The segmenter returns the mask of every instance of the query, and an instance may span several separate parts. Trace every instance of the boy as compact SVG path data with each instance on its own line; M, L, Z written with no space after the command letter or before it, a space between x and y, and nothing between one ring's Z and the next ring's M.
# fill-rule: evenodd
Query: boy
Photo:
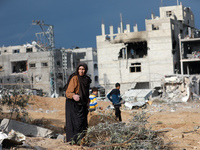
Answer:
M122 121L121 117L121 113L120 109L122 97L121 99L120 94L120 89L119 91L120 87L120 85L121 84L117 83L115 85L116 88L114 89L109 93L108 93L107 97L112 103L114 105L116 118L117 119L120 121Z
M92 92L89 97L90 98L90 102L89 109L90 112L95 111L98 106L96 96L98 93L98 89L95 87L93 87L92 90Z

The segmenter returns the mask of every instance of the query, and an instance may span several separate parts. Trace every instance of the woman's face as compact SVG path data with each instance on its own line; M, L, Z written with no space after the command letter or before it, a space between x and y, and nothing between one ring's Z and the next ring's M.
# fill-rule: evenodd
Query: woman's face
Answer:
M82 66L80 66L78 70L79 76L84 76L85 72L85 68Z

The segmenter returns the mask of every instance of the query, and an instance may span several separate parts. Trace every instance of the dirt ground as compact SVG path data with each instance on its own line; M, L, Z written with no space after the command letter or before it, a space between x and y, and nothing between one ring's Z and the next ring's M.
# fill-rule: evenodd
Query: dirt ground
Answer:
M188 149L186 150L195 149L200 149L200 121L199 117L200 113L200 108L199 110L200 102L175 103L171 104L161 102L157 102L153 101L152 105L148 105L146 109L139 109L127 110L123 105L121 110L122 112L122 122L128 122L131 117L131 113L136 113L140 111L146 112L149 117L148 122L148 126L153 128L151 130L160 131L160 136L162 136L166 145L171 144L172 148L179 150ZM27 108L29 115L32 120L38 119L42 119L47 121L52 125L60 128L60 132L64 135L63 129L65 122L65 97L53 98L48 98L44 97L34 96L32 100L29 101ZM60 149L82 149L78 146L71 146L61 140L55 139L42 138L34 137L27 137L25 142L27 145L31 145L33 149L53 149L51 150ZM99 121L97 116L97 112L93 112L88 115L89 126L99 123ZM98 101L99 106L103 107L103 112L105 113L106 108L112 104L108 101Z

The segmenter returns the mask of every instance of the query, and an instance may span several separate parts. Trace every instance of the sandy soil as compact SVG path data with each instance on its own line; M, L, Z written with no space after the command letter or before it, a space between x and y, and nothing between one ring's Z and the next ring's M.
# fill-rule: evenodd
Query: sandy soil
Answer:
M172 145L173 149L200 149L200 121L199 119L200 111L199 107L200 103L198 102L178 103L170 104L158 102L153 102L152 105L148 105L146 109L141 109L127 110L122 107L122 120L127 123L131 117L131 113L136 113L139 111L144 111L150 116L148 120L149 121L148 126L155 130L160 131L160 136L164 137L164 143ZM65 97L53 98L49 98L34 96L32 100L30 100L27 109L32 120L38 119L42 119L46 121L52 125L60 128L60 132L64 135L63 129L65 122L65 110L64 112L65 104ZM44 138L28 137L27 138L25 143L32 146L33 149L82 149L78 146L71 146L61 140ZM88 114L88 118L89 126L97 124L99 121L96 112ZM107 101L98 101L99 106L103 107L103 111L105 111L108 105L111 105L111 103Z

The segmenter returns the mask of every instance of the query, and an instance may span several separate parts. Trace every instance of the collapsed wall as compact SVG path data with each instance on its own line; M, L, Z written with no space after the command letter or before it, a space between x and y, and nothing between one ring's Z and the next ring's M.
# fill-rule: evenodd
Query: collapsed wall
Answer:
M163 77L162 82L161 80L163 88L162 99L168 102L187 102L193 100L199 100L200 88L199 89L200 83L200 75L171 75Z

